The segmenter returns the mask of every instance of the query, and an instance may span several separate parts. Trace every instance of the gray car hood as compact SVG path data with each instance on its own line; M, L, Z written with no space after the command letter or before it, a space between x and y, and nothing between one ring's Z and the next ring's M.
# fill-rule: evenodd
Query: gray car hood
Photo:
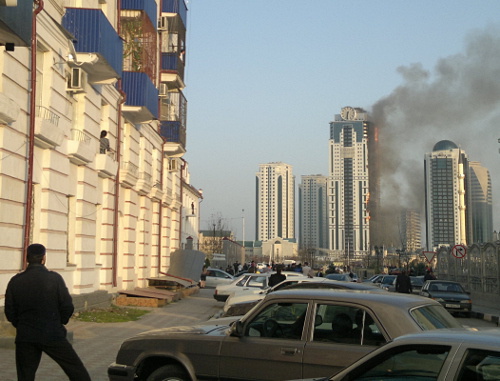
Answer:
M204 335L221 336L226 335L226 332L230 326L226 325L206 324L207 325L185 326L181 326L158 329L143 332L136 335L132 338L145 338L146 336L151 337L165 336L181 334L184 335L188 334L195 335Z

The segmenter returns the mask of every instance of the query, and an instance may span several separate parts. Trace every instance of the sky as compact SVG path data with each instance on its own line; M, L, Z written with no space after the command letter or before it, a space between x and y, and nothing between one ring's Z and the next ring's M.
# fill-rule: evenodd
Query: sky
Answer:
M500 126L500 1L496 0L226 0L189 0L186 52L185 94L188 102L186 159L189 163L191 185L203 191L200 229L208 229L214 219L223 219L239 240L255 240L255 177L260 164L281 161L292 165L297 187L303 175L319 174L328 175L329 124L344 106L360 107L367 111L380 128L379 140L385 168L381 180L381 207L395 211L402 205L415 208L423 206L423 158L438 141L446 139L454 142L466 152L470 160L478 161L490 171L493 186L494 228L500 232Z

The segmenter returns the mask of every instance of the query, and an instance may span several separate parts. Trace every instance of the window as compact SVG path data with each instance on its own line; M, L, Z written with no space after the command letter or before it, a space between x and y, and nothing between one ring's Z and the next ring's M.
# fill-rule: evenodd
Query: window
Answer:
M465 358L461 366L460 373L456 381L481 380L487 381L492 380L500 380L500 352L495 352L484 350L472 349L467 351Z
M441 369L450 349L450 346L432 345L413 345L393 348L373 358L349 374L348 380L355 380L416 379L437 380Z
M305 303L276 303L268 306L263 310L246 326L245 336L267 337L300 340L304 329L305 319L308 305Z
M315 320L314 336L312 340L326 342L333 342L346 344L367 345L372 345L377 346L387 343L379 328L369 313L362 309L355 307L340 305L318 305Z

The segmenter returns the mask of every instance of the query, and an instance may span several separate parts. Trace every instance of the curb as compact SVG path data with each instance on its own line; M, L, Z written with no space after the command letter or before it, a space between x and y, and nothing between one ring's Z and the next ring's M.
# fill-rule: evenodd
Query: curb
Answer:
M483 320L491 322L496 323L497 326L499 326L499 322L500 320L499 316L498 316L491 314L473 311L471 311L471 317L475 317L474 318Z

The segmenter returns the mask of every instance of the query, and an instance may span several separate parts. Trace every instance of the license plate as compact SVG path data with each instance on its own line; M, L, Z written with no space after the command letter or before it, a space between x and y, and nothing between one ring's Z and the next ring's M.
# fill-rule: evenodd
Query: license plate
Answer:
M446 304L445 307L448 308L460 308L460 305L458 304Z

